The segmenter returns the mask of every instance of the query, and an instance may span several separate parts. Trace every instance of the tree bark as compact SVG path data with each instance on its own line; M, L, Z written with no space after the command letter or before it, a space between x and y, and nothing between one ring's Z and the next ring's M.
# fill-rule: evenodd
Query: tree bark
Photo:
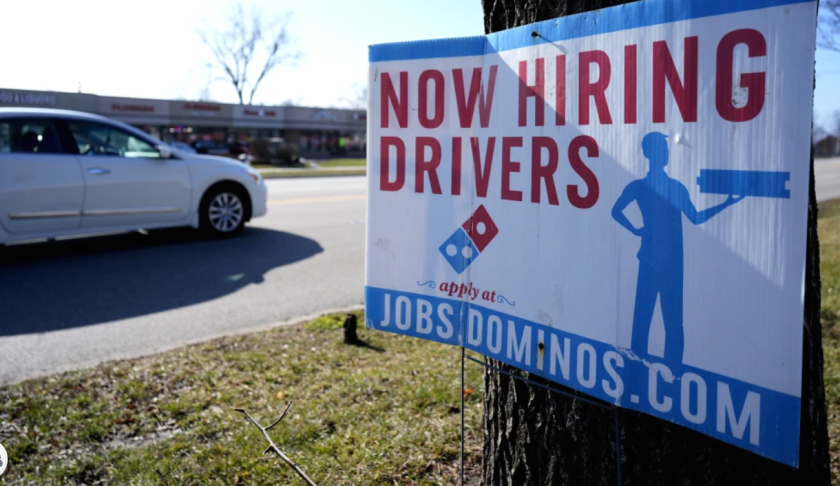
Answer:
M812 156L808 211L801 411L800 424L800 467L795 469L680 426L630 410L620 409L621 484L700 485L718 484L757 485L826 485L830 483L827 423L823 378L823 355L820 316L820 278L817 215ZM616 442L616 412L553 393L488 369L485 374L483 470L482 484L487 486L558 485L615 485L618 481ZM628 0L483 0L485 31L490 33L534 22L626 3ZM548 384L545 380L497 361L488 360L492 365L538 382ZM575 394L571 389L552 383L557 388Z

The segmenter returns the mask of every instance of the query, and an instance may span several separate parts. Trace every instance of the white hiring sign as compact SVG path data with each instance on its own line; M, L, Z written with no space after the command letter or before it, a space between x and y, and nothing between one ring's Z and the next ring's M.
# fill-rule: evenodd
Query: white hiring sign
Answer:
M798 463L805 260L816 2L781 0L649 0L553 20L480 37L371 46L369 76L369 184L366 263L366 326L468 348L614 404L670 421L795 467Z

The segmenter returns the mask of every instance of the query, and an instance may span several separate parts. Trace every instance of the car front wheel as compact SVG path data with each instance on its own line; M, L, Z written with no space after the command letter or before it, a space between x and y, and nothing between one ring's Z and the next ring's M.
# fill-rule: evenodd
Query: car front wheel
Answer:
M246 218L246 208L243 196L240 192L232 188L219 188L214 190L206 197L201 209L201 229L213 237L232 237L242 231Z

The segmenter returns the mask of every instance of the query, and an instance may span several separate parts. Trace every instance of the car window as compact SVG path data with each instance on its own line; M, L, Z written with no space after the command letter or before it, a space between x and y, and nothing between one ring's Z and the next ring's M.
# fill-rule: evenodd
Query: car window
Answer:
M52 121L48 119L11 119L9 120L0 120L0 153L63 153L57 131Z
M79 154L84 155L101 156L101 155L131 158L159 158L160 154L154 146L143 140L125 131L108 125L90 122L69 121L68 125L78 148Z

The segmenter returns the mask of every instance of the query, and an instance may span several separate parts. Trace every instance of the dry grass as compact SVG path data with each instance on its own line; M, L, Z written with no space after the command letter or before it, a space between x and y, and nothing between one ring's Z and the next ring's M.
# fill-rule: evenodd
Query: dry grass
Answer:
M295 402L289 416L271 433L278 445L320 485L453 484L457 470L459 409L459 351L455 348L390 334L359 331L370 346L341 345L340 317L327 316L302 326L288 327L242 337L225 338L142 359L108 363L94 369L68 373L0 389L0 440L8 449L11 462L3 484L163 484L160 474L172 485L241 484L297 484L301 481L289 468L271 456L260 456L266 444L259 431L232 409L242 406L264 424L272 423L289 400ZM477 389L466 401L468 459L473 469L479 461L477 432L481 411L481 369L468 368L468 385Z

